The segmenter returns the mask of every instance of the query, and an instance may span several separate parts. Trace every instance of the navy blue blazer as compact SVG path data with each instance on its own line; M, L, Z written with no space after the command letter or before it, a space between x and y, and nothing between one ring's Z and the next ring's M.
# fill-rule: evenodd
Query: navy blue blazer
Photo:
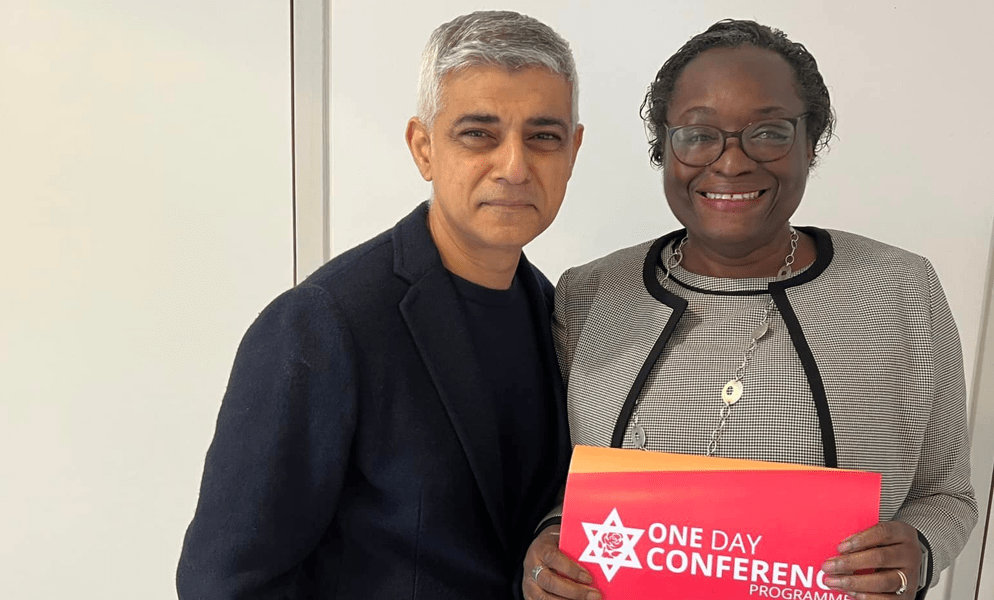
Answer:
M505 518L502 468L494 408L487 399L460 300L427 229L427 204L421 205L392 229L339 256L269 305L251 326L239 348L206 461L197 510L185 538L177 575L178 596L185 599L251 598L418 599L502 599L520 596L521 564L533 531L510 531ZM534 456L549 475L535 485L537 501L528 521L537 524L563 484L570 448L565 402L550 331L553 287L523 256L517 271L538 316L538 337L549 377L548 401L555 403L556 456Z

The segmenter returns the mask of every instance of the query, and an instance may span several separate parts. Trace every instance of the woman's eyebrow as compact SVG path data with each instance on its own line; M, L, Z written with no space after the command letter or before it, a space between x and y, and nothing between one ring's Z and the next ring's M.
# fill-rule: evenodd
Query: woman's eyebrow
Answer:
M718 113L714 108L706 106L695 106L681 112L679 116L685 116L691 114L713 115ZM759 108L753 111L754 114L762 116L780 112L788 112L785 107L778 105L770 105Z

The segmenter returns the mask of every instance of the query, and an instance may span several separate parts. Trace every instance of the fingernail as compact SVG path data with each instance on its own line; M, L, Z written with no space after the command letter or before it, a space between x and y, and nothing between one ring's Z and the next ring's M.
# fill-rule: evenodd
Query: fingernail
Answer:
M842 542L838 545L837 549L839 553L845 553L850 552L853 548L853 543L847 540Z
M589 584L593 582L592 576L586 571L582 571L579 575L578 581L585 584Z
M838 561L834 560L826 560L821 567L821 570L827 573L834 573L839 569L840 565Z
M837 577L829 577L824 577L823 581L826 586L834 588L838 588L841 582L841 579Z
M601 595L599 592L593 591L589 591L586 595L586 600L601 600Z

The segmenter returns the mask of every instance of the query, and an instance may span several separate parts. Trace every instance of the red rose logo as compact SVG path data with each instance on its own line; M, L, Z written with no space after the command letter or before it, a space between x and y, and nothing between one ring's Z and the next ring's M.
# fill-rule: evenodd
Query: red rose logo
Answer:
M598 543L598 547L602 550L602 557L615 558L621 554L620 548L622 547L624 541L622 535L616 532L610 532L604 534Z

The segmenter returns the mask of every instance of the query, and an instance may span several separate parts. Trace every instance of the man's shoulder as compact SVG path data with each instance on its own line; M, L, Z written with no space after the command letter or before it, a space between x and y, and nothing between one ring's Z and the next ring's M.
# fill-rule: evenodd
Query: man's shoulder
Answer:
M369 306L397 294L390 294L390 261L384 257L393 256L388 231L336 257L318 269L303 281L274 298L261 312L250 330L274 332L284 332L276 336L296 336L303 329L323 332L321 337L327 337L347 323L362 320L361 315L371 312Z
M385 279L393 275L394 246L392 230L387 230L331 259L304 280L301 285L315 286L336 294L355 288L365 288L372 282Z
M358 296L361 301L371 302L393 291L406 289L410 283L441 263L440 259L433 260L431 256L434 246L426 223L427 205L422 203L391 228L360 244L343 252L315 271L301 285L318 287L338 298Z

